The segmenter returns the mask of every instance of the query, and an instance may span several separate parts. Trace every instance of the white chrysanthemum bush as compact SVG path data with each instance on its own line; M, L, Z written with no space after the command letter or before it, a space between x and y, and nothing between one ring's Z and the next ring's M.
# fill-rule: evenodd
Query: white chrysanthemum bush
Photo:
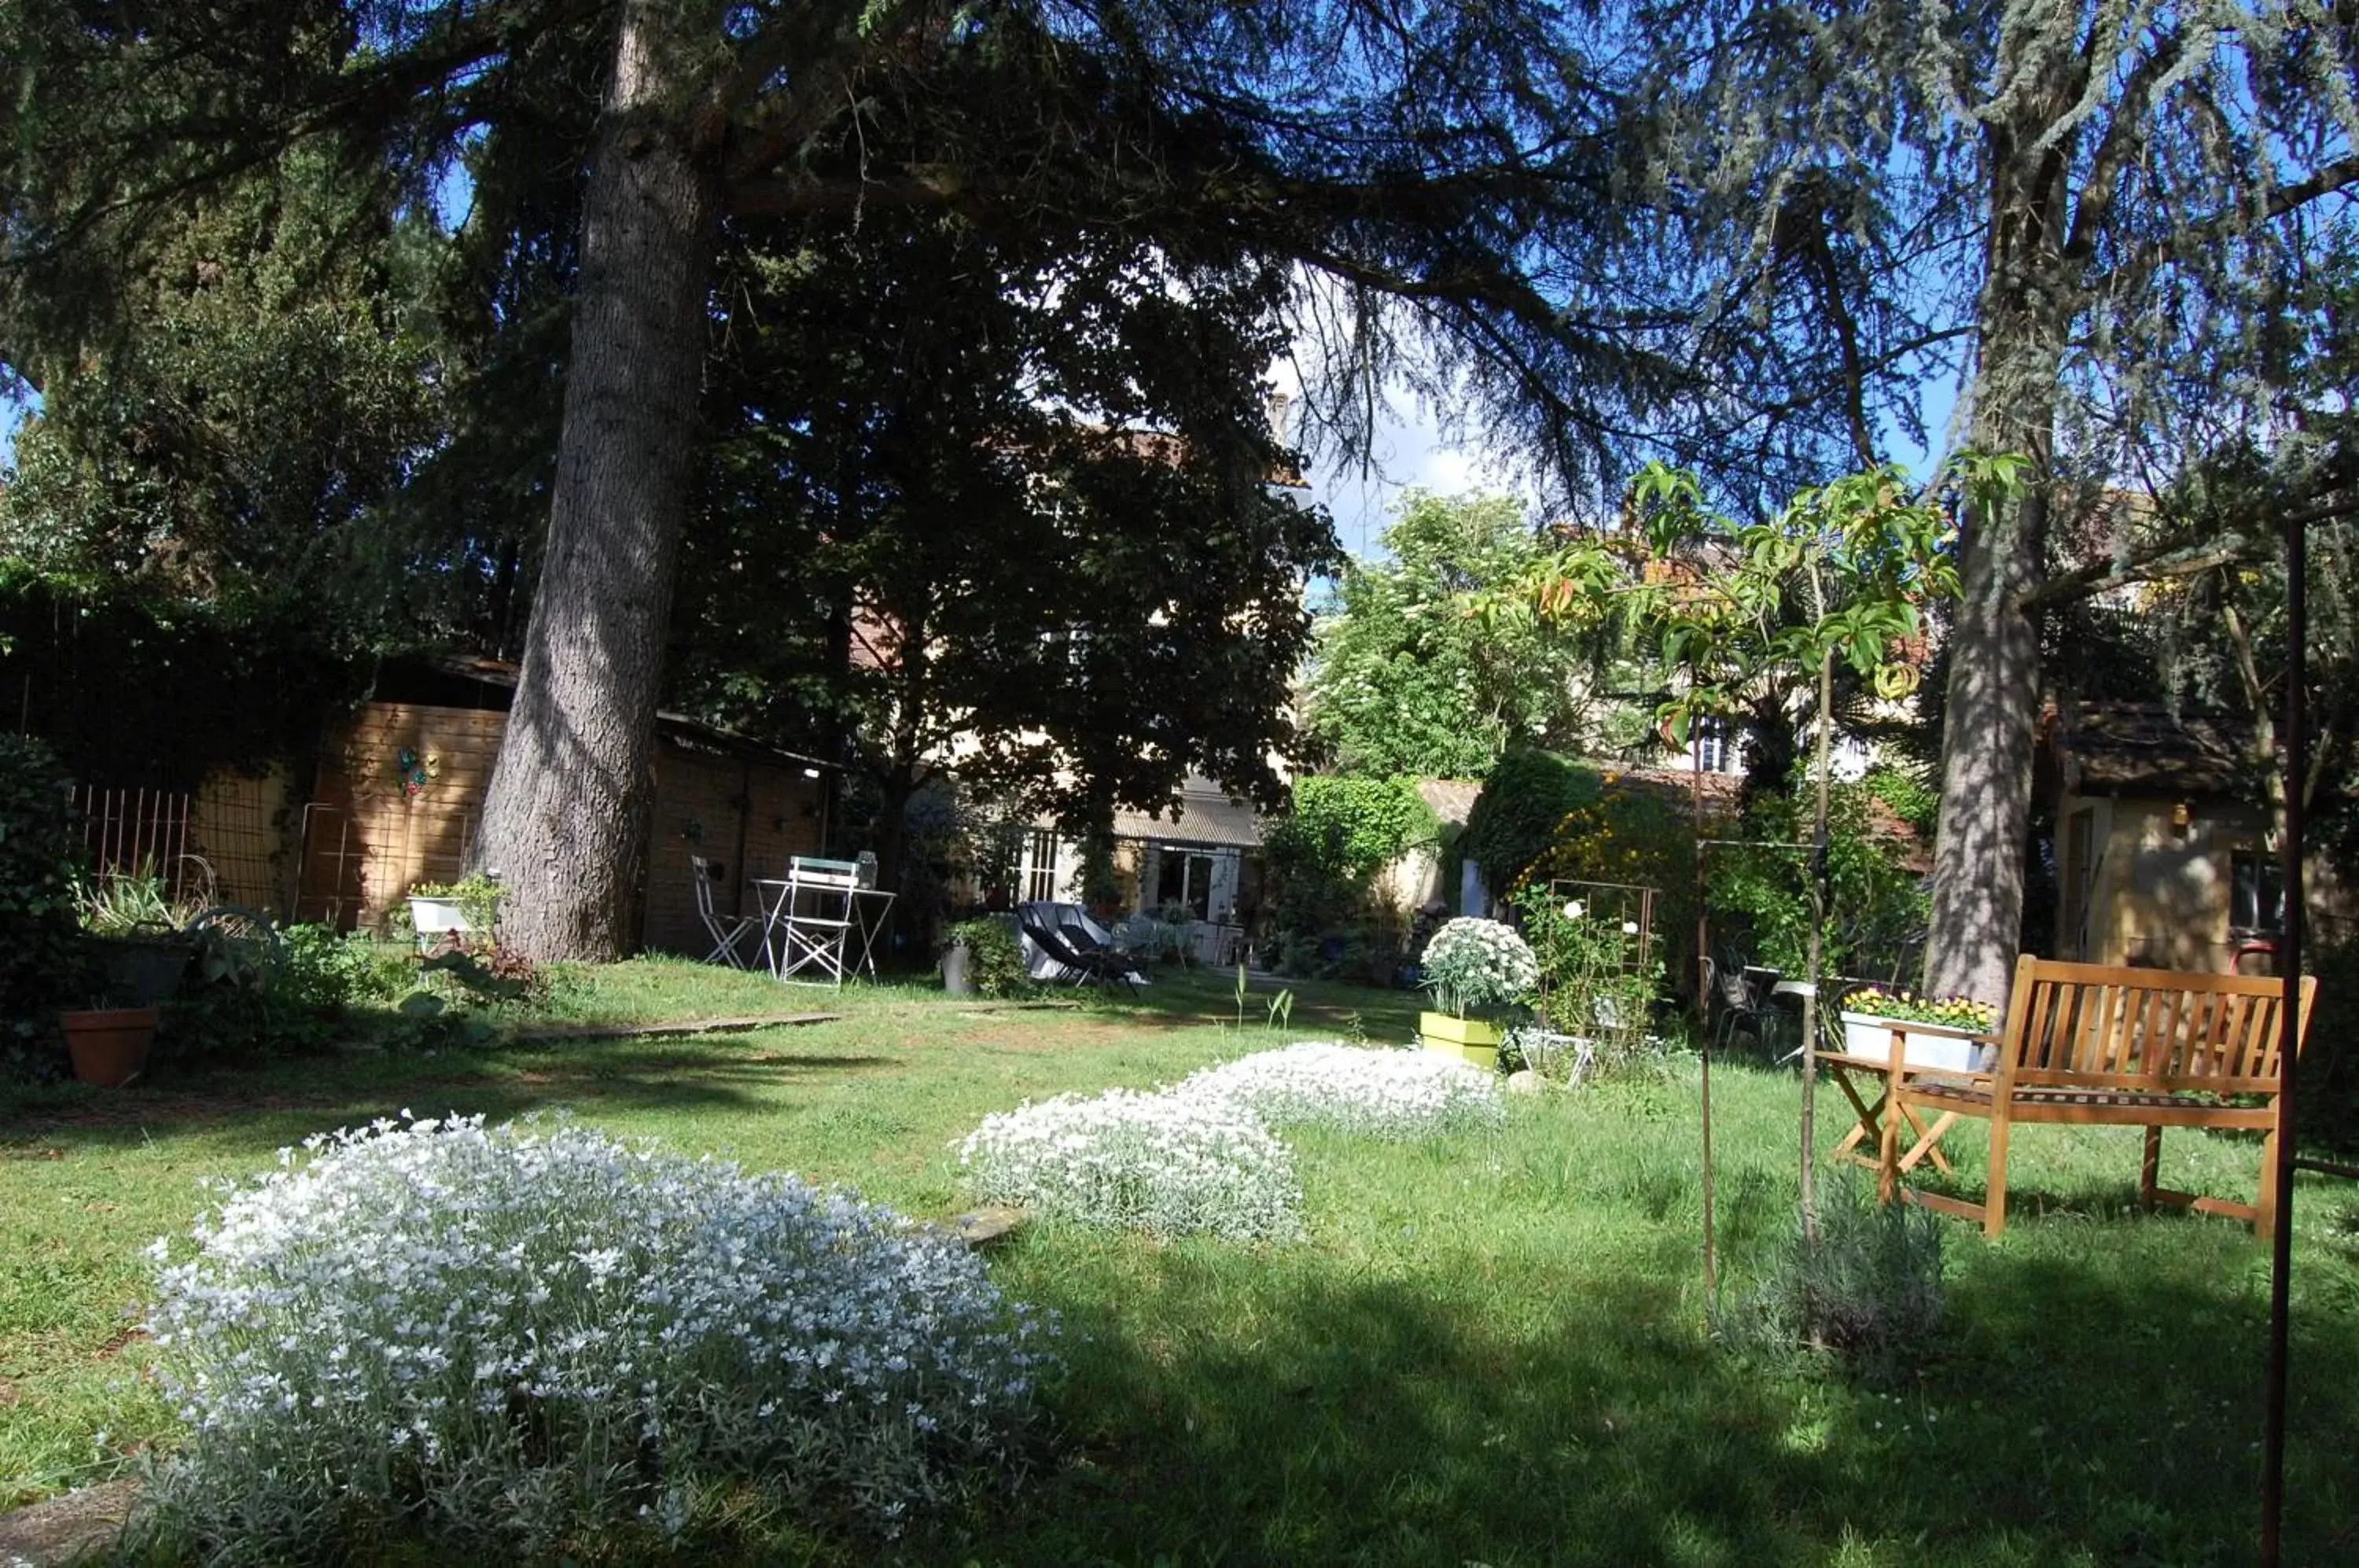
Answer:
M988 1116L961 1147L961 1163L979 1201L1020 1205L1040 1215L1099 1225L1138 1229L1163 1237L1201 1233L1244 1241L1299 1239L1300 1192L1289 1153L1250 1109L1221 1099L1115 1089L1092 1099L1070 1094Z
M1213 1099L1245 1106L1273 1127L1319 1127L1385 1139L1408 1140L1500 1125L1505 1110L1496 1075L1459 1060L1416 1050L1377 1049L1331 1042L1309 1042L1252 1055L1201 1071L1182 1082L1175 1092L1185 1098Z
M1419 961L1424 984L1433 991L1440 1009L1463 1016L1469 1011L1500 1007L1524 1000L1538 984L1540 974L1537 959L1523 937L1503 922L1473 918L1449 920L1435 932Z
M536 1554L615 1529L679 1528L701 1488L747 1488L780 1507L886 1524L1008 1460L1049 1355L1046 1326L1000 1295L975 1258L948 1241L914 1234L892 1213L799 1181L625 1145L592 1130L454 1120L390 1123L317 1139L199 1222L194 1256L162 1264L153 1323L164 1383L191 1433L158 1476L159 1519L210 1543L223 1560L300 1560L394 1532Z

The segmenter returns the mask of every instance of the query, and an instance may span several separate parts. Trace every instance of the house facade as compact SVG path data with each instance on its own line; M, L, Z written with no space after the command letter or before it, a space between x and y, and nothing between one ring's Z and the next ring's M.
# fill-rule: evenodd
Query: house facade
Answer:
M1191 773L1164 814L1122 810L1114 815L1114 869L1123 891L1117 916L1183 909L1195 930L1199 955L1209 962L1223 961L1251 930L1261 906L1265 870L1263 818L1253 807L1233 800L1212 780ZM1027 830L1020 852L1016 891L1019 901L1078 901L1082 870L1081 842L1041 822Z
M2041 789L2053 801L2058 909L2053 956L2079 962L2223 973L2269 971L2284 924L2284 887L2274 825L2260 800L2248 734L2220 715L2172 711L2157 703L2105 702L2067 705L2049 718L2041 758ZM2314 861L2305 871L2311 909L2329 918L2345 913L2349 899L2326 866Z

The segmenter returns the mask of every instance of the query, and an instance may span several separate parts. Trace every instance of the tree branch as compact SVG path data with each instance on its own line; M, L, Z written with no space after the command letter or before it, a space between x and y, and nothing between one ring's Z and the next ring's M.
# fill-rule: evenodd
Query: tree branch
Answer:
M2123 586L2199 574L2226 565L2259 559L2263 541L2239 535L2226 545L2210 541L2199 546L2163 546L2118 561L2108 559L2091 561L2056 576L2017 596L2014 607L2019 612L2032 612L2080 602Z

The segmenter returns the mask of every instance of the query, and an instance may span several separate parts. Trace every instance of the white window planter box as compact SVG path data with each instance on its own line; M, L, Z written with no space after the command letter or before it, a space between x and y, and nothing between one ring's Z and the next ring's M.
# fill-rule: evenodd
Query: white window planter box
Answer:
M455 898L411 896L407 900L420 952L430 950L443 935L470 935L473 931L462 911L460 901Z
M1846 1011L1842 1014L1845 1033L1845 1054L1854 1058L1886 1062L1889 1058L1891 1031L1897 1021L1905 1031L1903 1063L1913 1068L1960 1073L1989 1072L1996 1048L1975 1040L1974 1030Z

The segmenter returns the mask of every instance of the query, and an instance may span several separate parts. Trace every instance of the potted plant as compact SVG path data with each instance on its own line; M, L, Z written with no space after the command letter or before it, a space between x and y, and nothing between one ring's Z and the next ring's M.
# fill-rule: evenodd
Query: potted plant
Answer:
M1875 1061L1889 1060L1894 1022L1905 1023L1902 1063L1916 1068L1963 1073L1987 1072L1996 1049L1987 1040L1995 1026L1995 1010L1990 1005L1962 997L1932 999L1872 986L1853 993L1842 1002L1846 1056Z
M436 945L439 940L449 940L462 947L469 944L467 939L479 934L489 941L495 931L499 905L506 893L494 872L475 872L457 882L447 884L423 883L412 887L407 898L410 920L421 952Z
M1032 985L1014 921L1004 917L984 916L952 924L943 934L945 988L954 994L1002 998L1028 995ZM952 982L952 959L963 953L960 967L966 989L961 991Z
M143 866L136 871L108 871L89 881L76 879L72 890L75 911L103 972L106 994L125 1008L152 1007L174 996L185 976L195 947L183 930L184 910L170 900L161 877L150 866Z
M1460 917L1444 924L1428 944L1422 961L1422 984L1433 993L1437 1009L1420 1013L1420 1034L1425 1047L1484 1066L1495 1065L1503 1033L1498 1024L1479 1015L1519 1002L1532 991L1539 977L1537 960L1523 938L1501 921Z
M147 1066L159 1016L157 1007L114 1007L102 996L90 1008L62 1012L59 1017L76 1079L103 1087L122 1087L136 1077Z

